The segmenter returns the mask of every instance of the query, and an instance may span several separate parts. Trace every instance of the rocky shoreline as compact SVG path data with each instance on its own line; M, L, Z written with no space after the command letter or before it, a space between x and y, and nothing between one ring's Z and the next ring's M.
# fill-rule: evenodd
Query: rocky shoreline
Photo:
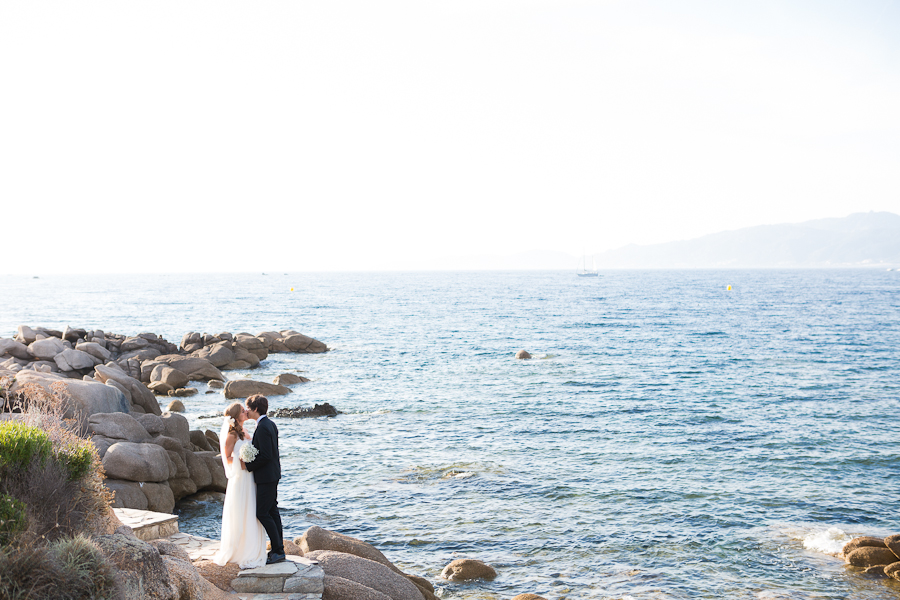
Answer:
M130 336L68 327L62 331L20 325L15 338L0 338L0 421L15 420L40 404L73 421L96 448L105 487L114 493L111 506L172 514L177 500L190 496L222 499L228 485L219 453L219 439L214 431L191 430L187 419L175 410L180 401L172 398L169 411L162 411L158 398L183 397L197 392L187 385L192 381L207 381L210 388L223 389L226 398L242 398L254 393L273 395L290 393L289 385L304 384L309 379L289 373L277 376L272 384L244 379L228 381L222 371L255 368L273 352L320 353L328 350L324 343L292 330L259 333L185 334L178 346L151 332ZM222 584L220 574L229 570L206 561L192 561L185 551L168 539L142 541L110 514L107 527L91 540L115 567L118 587L128 597L174 600L234 598L229 592L255 592L279 583L285 593L294 579L244 573ZM290 544L293 552L322 573L317 593L300 595L333 600L437 600L434 586L424 578L402 572L377 549L364 541L314 527ZM491 566L473 559L458 559L446 566L440 576L447 581L491 580L498 574ZM275 409L273 418L333 417L341 413L328 403L308 407ZM521 594L512 600L544 600L539 595Z
M864 574L888 577L900 581L900 533L883 538L864 536L855 538L843 546L841 555L849 566L861 570Z
M114 507L172 513L176 501L199 492L225 492L227 482L219 455L219 439L214 431L190 430L187 419L176 412L178 400L169 405L173 412L163 411L157 397L182 397L197 392L188 386L191 381L207 381L211 387L224 387L225 398L243 398L255 393L273 395L290 393L289 385L308 382L306 378L291 374L280 375L273 384L243 379L229 382L222 371L255 368L273 352L320 353L328 351L326 344L293 330L255 334L223 332L215 335L188 331L178 346L151 332L133 336L67 327L63 331L21 325L14 338L0 338L0 399L6 419L22 408L16 404L37 397L63 404L65 417L77 419L83 433L90 435L105 469L107 487L115 493Z

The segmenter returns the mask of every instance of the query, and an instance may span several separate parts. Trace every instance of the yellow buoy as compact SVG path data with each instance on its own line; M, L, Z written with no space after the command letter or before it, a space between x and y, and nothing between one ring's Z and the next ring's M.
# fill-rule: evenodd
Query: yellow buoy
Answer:
M730 285L727 286L727 291L731 291L732 290L732 286Z
M289 290L293 292L294 290L294 288L289 288L291 289ZM729 288L730 290L730 285Z

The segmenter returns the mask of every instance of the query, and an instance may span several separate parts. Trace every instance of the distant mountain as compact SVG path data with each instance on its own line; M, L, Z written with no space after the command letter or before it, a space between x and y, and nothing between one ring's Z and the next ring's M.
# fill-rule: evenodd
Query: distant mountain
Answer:
M574 271L579 259L566 253L546 250L531 250L505 256L497 255L476 255L443 257L430 262L423 267L430 269L443 270L570 270Z
M694 239L646 246L630 245L596 255L597 268L706 268L867 266L872 265L900 266L900 216L886 212L854 213L846 218L822 219L793 224L766 225L716 233Z

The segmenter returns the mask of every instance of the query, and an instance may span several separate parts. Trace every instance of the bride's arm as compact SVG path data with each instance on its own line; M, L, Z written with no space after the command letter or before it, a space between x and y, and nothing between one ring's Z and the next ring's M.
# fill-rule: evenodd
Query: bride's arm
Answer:
M233 461L233 450L237 440L237 436L235 433L229 432L226 438L225 445L225 457L230 466Z

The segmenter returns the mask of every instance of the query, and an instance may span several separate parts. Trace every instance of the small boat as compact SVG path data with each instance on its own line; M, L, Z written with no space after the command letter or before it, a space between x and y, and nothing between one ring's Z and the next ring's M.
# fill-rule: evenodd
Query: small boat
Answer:
M599 274L594 263L594 258L592 254L591 259L591 267L589 270L587 267L587 256L583 255L582 261L580 266L576 273L577 277L595 277L599 276Z

